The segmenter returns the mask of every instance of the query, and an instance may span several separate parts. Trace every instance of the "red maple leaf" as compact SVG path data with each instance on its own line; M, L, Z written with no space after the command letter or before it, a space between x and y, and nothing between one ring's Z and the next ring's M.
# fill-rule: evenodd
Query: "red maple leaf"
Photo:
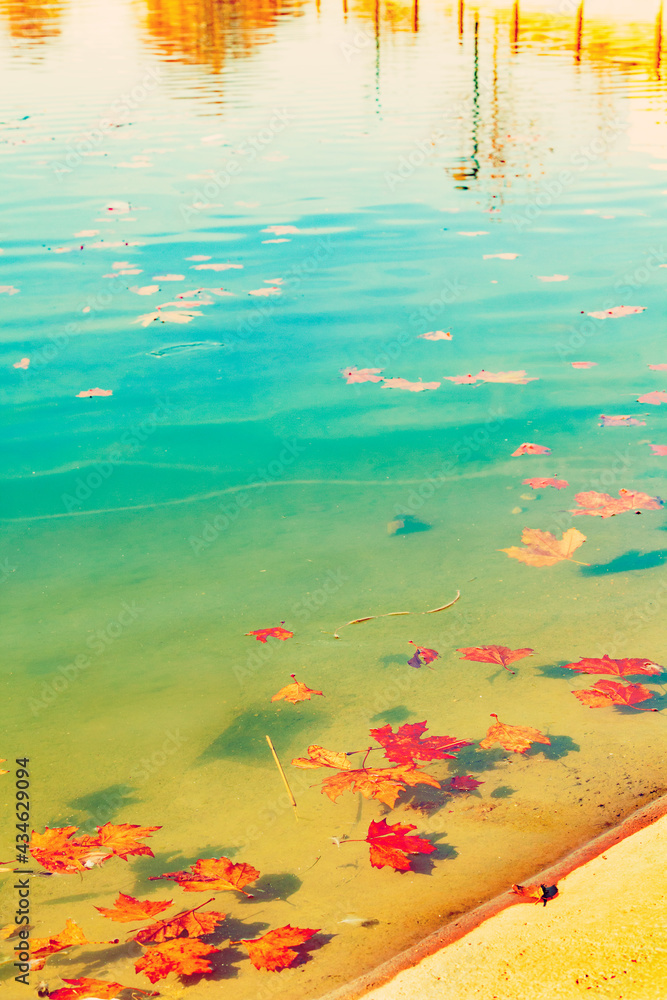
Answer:
M149 880L174 879L185 892L236 890L252 899L251 895L244 891L244 886L255 881L260 876L260 872L252 866L246 863L232 863L230 859L222 857L217 859L200 859L190 866L190 871L183 871L163 874L156 876L149 876Z
M529 485L532 489L537 489L549 487L553 487L557 489L562 489L568 487L569 485L568 481L562 479L552 478L544 478L536 477L534 478L529 478L522 481L522 485Z
M565 664L564 668L573 670L580 673L626 676L639 674L654 675L659 675L664 668L647 659L637 658L611 659L606 653L602 658L583 657L577 662Z
M183 937L197 938L210 933L225 919L226 914L215 911L198 912L202 907L213 901L213 897L196 907L179 913L172 917L162 920L143 928L132 939L144 945L164 942L171 939Z
M456 650L464 654L460 659L468 660L478 662L485 662L496 663L501 665L511 673L516 673L510 669L508 664L532 654L534 649L528 648L524 648L513 650L507 647L495 645L489 645L481 647L463 647Z
M270 628L258 629L244 634L250 636L254 635L259 642L266 643L268 637L273 637L278 639L284 641L292 637L294 633L281 627L274 627Z
M619 489L619 498L615 498L608 494L594 491L588 491L576 494L575 499L580 507L569 511L575 515L584 515L599 516L604 518L613 516L620 513L642 509L651 510L658 510L664 505L662 500L657 497L653 497L641 492Z
M449 779L449 784L444 785L445 790L454 791L473 791L484 782L476 779L470 775L465 776L454 776Z
M403 825L399 823L390 826L384 818L379 822L371 821L367 835L366 840L370 845L370 860L373 867L380 868L388 866L400 871L410 870L411 866L410 860L407 855L416 853L429 854L436 850L436 846L429 841L419 837L409 835L409 831L416 829L416 826L411 824Z
M172 972L181 975L189 975L212 972L212 968L205 956L218 951L214 946L205 944L197 939L181 938L150 947L135 965L135 971L144 973L152 984L165 978Z
M158 997L159 993L152 991L147 991L134 987L126 987L118 983L83 977L76 979L62 979L69 985L49 993L49 1000L85 1000L93 996L99 1000L116 1000L124 989L132 992L132 996L139 1000L143 998Z
M140 900L120 892L112 908L94 907L106 918L119 922L129 922L151 918L171 906L173 901L160 901Z
M661 445L648 443L651 449L653 454L657 456L667 456L667 444Z
M550 448L540 445L532 443L523 443L512 453L512 457L520 456L526 454L550 454L551 450Z
M371 736L384 747L386 759L401 764L410 764L418 760L454 759L457 752L463 748L472 745L469 741L461 740L448 736L432 736L422 741L420 737L427 730L427 722L402 725L394 734L390 725L370 730Z
M409 643L416 646L416 651L412 657L408 660L408 664L415 668L419 668L425 664L429 664L440 655L437 651L424 647L417 646L411 639Z
M623 684L617 681L601 680L596 682L591 689L578 690L571 692L584 704L591 708L600 707L606 707L610 705L626 705L634 708L636 703L644 701L653 697L653 693L641 684Z

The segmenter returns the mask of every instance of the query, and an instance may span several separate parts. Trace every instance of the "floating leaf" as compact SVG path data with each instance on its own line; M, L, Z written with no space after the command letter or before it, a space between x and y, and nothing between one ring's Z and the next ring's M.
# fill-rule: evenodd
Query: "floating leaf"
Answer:
M125 860L132 855L143 855L154 857L152 850L146 845L139 843L139 840L147 837L160 830L161 826L142 827L138 825L126 823L115 825L108 822L99 828L97 836L91 837L85 836L80 839L79 843L88 847L99 847L101 853L110 857L115 855Z
M552 487L558 489L562 489L568 487L569 485L568 481L562 479L552 478L544 478L536 477L534 478L529 478L522 481L522 485L528 485L534 489L539 489L548 487Z
M600 707L606 707L610 705L624 705L632 707L637 703L653 698L653 693L641 684L623 684L619 682L606 680L600 680L595 683L592 689L577 690L572 692L583 704L591 708Z
M606 654L601 658L585 657L576 662L564 664L564 668L573 670L579 673L625 676L638 674L655 675L660 675L664 668L647 659L635 658L612 659Z
M387 759L400 764L414 764L416 760L455 759L456 753L464 747L472 745L469 741L461 740L448 736L432 736L425 739L420 738L427 728L427 723L423 722L399 726L395 734L390 725L370 730L370 734L384 749L384 754Z
M648 367L653 370L660 371L667 371L667 364L663 364L651 365L649 363Z
M570 280L568 275L555 274L550 276L537 276L539 280L546 282L557 282L566 280Z
M513 650L507 647L495 645L486 645L488 646L461 648L456 650L464 654L461 659L479 662L483 662L496 663L501 665L511 673L515 673L509 669L509 664L532 654L534 649L528 648L524 648Z
M379 373L384 370L381 368L372 368L358 369L355 367L349 367L342 370L342 374L348 384L371 382L379 382L383 380Z
M143 945L149 944L162 943L167 940L183 937L197 938L210 933L225 919L226 914L214 911L199 912L201 908L197 907L181 912L170 918L162 920L142 929L134 935L133 939ZM199 905L207 905L214 897Z
M576 369L587 369L598 365L594 362L587 362L581 361L583 362L571 362L571 366Z
M636 417L629 415L609 415L601 414L600 417L599 426L646 426L646 422Z
M212 972L212 967L206 957L218 950L213 946L205 944L197 939L190 939L186 938L168 941L162 944L150 947L135 965L135 971L144 973L152 984L165 978L172 972L178 975L189 975Z
M145 991L135 987L127 987L117 983L84 977L75 979L62 979L68 986L52 991L48 994L50 1000L94 1000L115 1000L120 997L121 991L130 991L133 998L139 999L159 996L154 992Z
M94 389L84 390L76 394L77 398L104 397L111 396L114 392L111 390L106 390L98 388L92 388Z
M416 646L416 651L412 657L407 661L409 665L415 668L419 668L424 665L430 663L438 658L439 654L437 651L424 647L417 646L411 639L409 643Z
M437 788L441 787L439 782L431 775L416 768L412 765L408 764L391 768L361 769L339 772L325 779L322 784L322 792L335 802L342 793L348 790L359 792L368 799L376 799L392 808L401 792L408 786L413 787L419 784L426 784Z
M654 391L638 397L638 402L643 403L647 403L653 405L660 405L663 403L667 403L667 391L661 391Z
M301 928L295 928L288 925L268 932L260 938L251 940L244 939L240 942L246 946L251 961L255 968L276 971L291 966L299 956L295 948L303 944L315 935L319 929Z
M30 364L30 358L23 358L17 362L12 365L16 369L20 369L27 370Z
M50 955L70 947L89 943L80 927L72 919L67 919L65 929L57 934L46 938L32 938L30 942L31 968L37 970L43 968L45 961Z
M515 253L498 253L496 254L487 254L483 255L483 259L492 259L513 260L518 258L519 254Z
M294 704L306 700L311 700L311 695L318 695L323 696L323 692L308 688L303 682L297 681L295 675L292 674L293 683L284 687L271 697L271 701L285 700Z
M268 636L284 641L294 636L294 633L281 627L272 627L270 628L264 628L245 633L248 636L255 636L258 642L267 643Z
M619 498L615 498L608 494L591 491L579 493L575 496L575 501L579 504L579 508L571 509L570 513L581 515L599 516L603 518L610 517L623 512L636 511L640 509L651 510L660 509L664 504L660 498L650 496L644 493L620 489Z
M513 726L502 723L495 713L491 713L491 717L495 718L496 722L489 729L486 737L479 744L480 748L487 749L499 742L504 749L517 753L525 753L533 742L537 742L550 745L550 739L533 727L525 726Z
M190 866L190 871L183 871L163 874L156 876L149 876L149 880L170 879L176 881L185 892L205 891L239 891L252 899L251 895L244 891L244 886L257 880L261 873L251 865L244 863L233 864L229 858L222 858L200 859Z
M90 849L72 838L72 834L79 828L75 826L49 829L47 826L43 835L33 831L30 843L30 854L47 870L56 873L70 873L86 869L82 860Z
M451 332L447 332L438 330L436 331L430 331L417 336L420 339L425 339L430 341L449 340L453 339Z
M311 745L307 748L308 758L296 758L291 761L292 765L303 769L326 767L337 768L344 770L351 770L352 766L347 754L343 752L339 752L331 751L317 745Z
M572 559L573 552L582 545L587 537L574 528L568 529L559 540L549 532L538 529L523 528L522 536L523 548L515 546L499 550L507 553L510 558L514 558L531 566L551 566L560 561Z
M649 444L653 454L657 456L667 456L667 444L663 445Z
M441 382L411 382L402 378L394 378L390 379L384 379L383 389L400 389L413 392L419 392L427 390L434 390L440 387Z
M140 900L120 892L114 904L113 908L95 907L104 917L119 922L129 922L151 918L171 906L173 901L160 901Z
M615 318L640 313L644 311L647 307L631 306L620 305L606 310L595 312L591 312L586 315L600 319Z
M550 454L551 450L550 448L540 445L532 443L523 443L512 453L512 457L520 456L526 454Z
M372 867L379 868L389 866L396 870L407 871L412 868L408 854L431 854L436 850L436 846L429 841L413 835L408 832L417 828L412 824L403 825L398 823L389 826L384 818L379 822L371 821L367 835L366 840L370 845L370 859Z

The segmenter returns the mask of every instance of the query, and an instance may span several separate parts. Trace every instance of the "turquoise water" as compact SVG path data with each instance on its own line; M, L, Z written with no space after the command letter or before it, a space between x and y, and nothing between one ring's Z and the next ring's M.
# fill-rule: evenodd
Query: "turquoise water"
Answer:
M630 489L665 497L667 461L648 446L667 443L666 406L637 403L638 395L667 388L664 330L664 288L667 281L665 95L655 4L587 7L583 14L522 5L317 6L312 3L226 7L174 2L25 4L0 2L2 206L0 269L5 455L0 573L7 656L2 688L4 757L31 756L33 828L75 825L86 833L108 821L163 826L150 842L156 857L111 861L89 873L32 880L34 935L53 935L71 917L98 943L121 934L92 907L110 906L118 891L195 906L201 899L146 879L221 854L263 872L253 901L219 892L215 906L231 916L217 935L213 976L163 980L155 986L169 997L317 997L395 953L456 914L505 889L663 790L663 714L583 707L569 692L591 685L558 665L605 653L665 662L665 513L572 518L575 492ZM437 777L471 773L485 782L475 793L440 800L424 785L391 810L348 792L334 804L317 789L325 773L288 767L311 743L350 751L368 745L368 728L428 720L430 734L481 741L494 713L513 724L534 726L552 738L523 756L475 747L425 768ZM365 844L336 847L331 838L359 838L383 814L433 840L438 850L406 875L370 868ZM309 961L281 974L256 971L230 942L287 924L322 929ZM141 949L132 944L61 951L34 980L94 976L149 988L133 968ZM498 550L519 544L523 527L583 531L582 565L524 566ZM510 673L491 664L460 661L457 647L495 644L536 650ZM415 393L341 377L350 366L440 387ZM446 378L481 371L527 371L528 384L460 384ZM294 674L325 696L294 705L270 699ZM459 589L461 600L436 616L380 619L333 632L349 619L393 611L422 612L451 601ZM272 737L299 804L296 824L264 735ZM295 637L263 646L243 633L283 622ZM440 651L433 670L409 668L410 640ZM600 321L586 314L622 305L644 307L640 313ZM531 490L522 479L558 475L569 488ZM644 425L600 427L599 414L632 414ZM390 535L386 524L409 514L425 529ZM511 457L522 441L547 445L552 454ZM661 678L648 677L656 708L665 705ZM93 387L113 394L79 398ZM437 329L453 339L423 339ZM2 902L15 905L9 881Z

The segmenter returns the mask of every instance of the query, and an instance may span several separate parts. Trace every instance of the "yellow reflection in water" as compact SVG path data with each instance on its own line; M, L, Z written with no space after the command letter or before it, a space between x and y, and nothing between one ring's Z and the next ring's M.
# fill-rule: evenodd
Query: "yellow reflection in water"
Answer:
M222 3L217 0L145 0L145 27L162 50L175 60L207 65L215 72L219 72L229 55L241 55L250 53L255 46L273 36L267 29L275 27L282 16L299 14L306 0L239 0Z
M59 0L23 0L19 3L14 0L0 0L0 12L6 19L9 32L12 38L18 41L29 42L42 42L60 34L60 21L64 8L64 3Z

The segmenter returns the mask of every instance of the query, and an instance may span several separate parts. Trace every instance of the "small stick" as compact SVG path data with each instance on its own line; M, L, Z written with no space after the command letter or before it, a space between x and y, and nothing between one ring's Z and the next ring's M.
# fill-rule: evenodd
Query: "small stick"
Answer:
M452 606L460 599L460 592L458 589L455 598L450 602L442 606L422 612L409 612L405 611L388 613L360 618L349 621L338 627L333 634L336 639L340 638L338 632L349 625L358 624L368 621L386 617L401 616L413 614L413 615L432 614L446 609Z
M294 810L296 820L298 821L297 805L286 776L282 766L279 760L270 737L266 735L266 739L286 789L292 806Z

